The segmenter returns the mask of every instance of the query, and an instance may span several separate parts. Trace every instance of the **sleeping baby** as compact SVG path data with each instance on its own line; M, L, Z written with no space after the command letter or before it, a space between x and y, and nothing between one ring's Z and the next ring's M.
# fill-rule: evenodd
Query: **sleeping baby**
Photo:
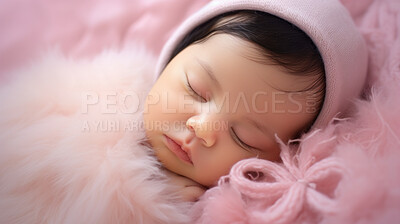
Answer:
M366 51L363 40L345 12L335 3L331 2L335 7L326 6L327 2L313 1L298 4L274 1L267 3L260 1L215 1L185 22L167 43L159 59L158 72L160 76L147 97L144 116L147 137L158 158L167 169L206 187L213 187L220 177L228 174L231 166L240 160L253 157L279 162L280 158L280 150L276 137L285 142L299 137L311 129L322 128L336 115L344 116L352 99L359 96L366 76ZM328 12L346 18L346 26L319 13L323 7L329 8ZM185 191L192 191L193 200L203 192L193 185ZM158 129L151 123L164 123Z
M232 166L240 160L252 158L281 162L278 140L288 142L301 136L311 130L324 127L336 116L346 116L353 99L359 97L366 77L367 55L364 42L344 8L336 1L309 0L305 1L225 0L213 1L182 24L164 47L154 73L154 59L138 48L132 48L121 52L105 51L93 61L73 61L54 51L26 69L20 69L9 83L0 89L2 103L0 123L0 180L0 223L191 223L185 212L206 190L215 186L220 178L228 174Z

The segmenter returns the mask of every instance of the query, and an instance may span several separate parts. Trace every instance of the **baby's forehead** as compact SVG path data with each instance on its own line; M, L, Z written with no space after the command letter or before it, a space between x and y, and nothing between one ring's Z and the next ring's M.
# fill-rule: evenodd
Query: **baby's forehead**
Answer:
M313 77L298 75L288 71L283 67L273 62L268 55L263 52L254 44L237 37L227 34L217 34L208 38L203 42L195 44L191 57L194 63L198 63L210 70L217 76L222 76L218 79L223 83L236 83L244 89L270 88L271 87L277 91L296 92L303 90L309 86L313 81Z

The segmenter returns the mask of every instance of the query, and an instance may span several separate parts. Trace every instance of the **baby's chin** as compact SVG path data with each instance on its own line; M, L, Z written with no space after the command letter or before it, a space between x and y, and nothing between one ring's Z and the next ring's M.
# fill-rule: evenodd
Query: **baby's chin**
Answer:
M192 173L185 172L183 169L179 169L178 170L176 166L170 166L173 165L167 162L166 163L162 161L162 154L155 152L156 156L163 166L163 167L169 171L179 175L187 178L201 185L206 188L210 188L215 186L218 182L219 178L219 176L210 176L204 173L200 173L200 175L196 175Z
M190 175L186 176L186 177L194 181L207 188L210 188L216 186L220 177L221 176L210 176L206 174L201 174L203 175L192 176L194 177L188 176Z

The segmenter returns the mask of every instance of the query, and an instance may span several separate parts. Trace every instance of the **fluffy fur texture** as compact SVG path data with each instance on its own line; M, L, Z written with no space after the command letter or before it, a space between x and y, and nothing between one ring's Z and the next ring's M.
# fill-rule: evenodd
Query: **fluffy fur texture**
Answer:
M140 126L143 101L152 84L151 78L155 61L144 49L131 48L121 52L107 51L92 59L76 61L65 57L55 51L46 54L39 60L12 75L13 79L1 86L0 93L0 170L0 223L162 223L187 223L189 218L185 214L188 205L178 203L174 188L168 184L160 170L160 165L147 147L140 144L145 134Z
M369 68L369 83L371 88L365 92L365 99L355 102L353 116L348 119L332 121L326 128L308 134L299 140L299 151L282 143L282 164L277 164L262 160L252 159L239 162L232 169L229 175L220 180L219 186L207 192L193 210L193 216L198 223L271 223L275 224L312 223L335 224L340 223L379 224L400 222L400 137L400 35L400 2L388 0L384 1L349 1L342 1L349 9L367 41L370 55Z

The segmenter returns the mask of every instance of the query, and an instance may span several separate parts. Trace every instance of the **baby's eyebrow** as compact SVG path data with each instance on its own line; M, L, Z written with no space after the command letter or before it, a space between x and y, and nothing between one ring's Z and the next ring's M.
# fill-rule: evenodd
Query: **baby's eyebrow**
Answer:
M202 60L196 57L197 62L199 63L206 72L210 78L211 80L215 81L216 85L220 88L220 84L211 66Z

